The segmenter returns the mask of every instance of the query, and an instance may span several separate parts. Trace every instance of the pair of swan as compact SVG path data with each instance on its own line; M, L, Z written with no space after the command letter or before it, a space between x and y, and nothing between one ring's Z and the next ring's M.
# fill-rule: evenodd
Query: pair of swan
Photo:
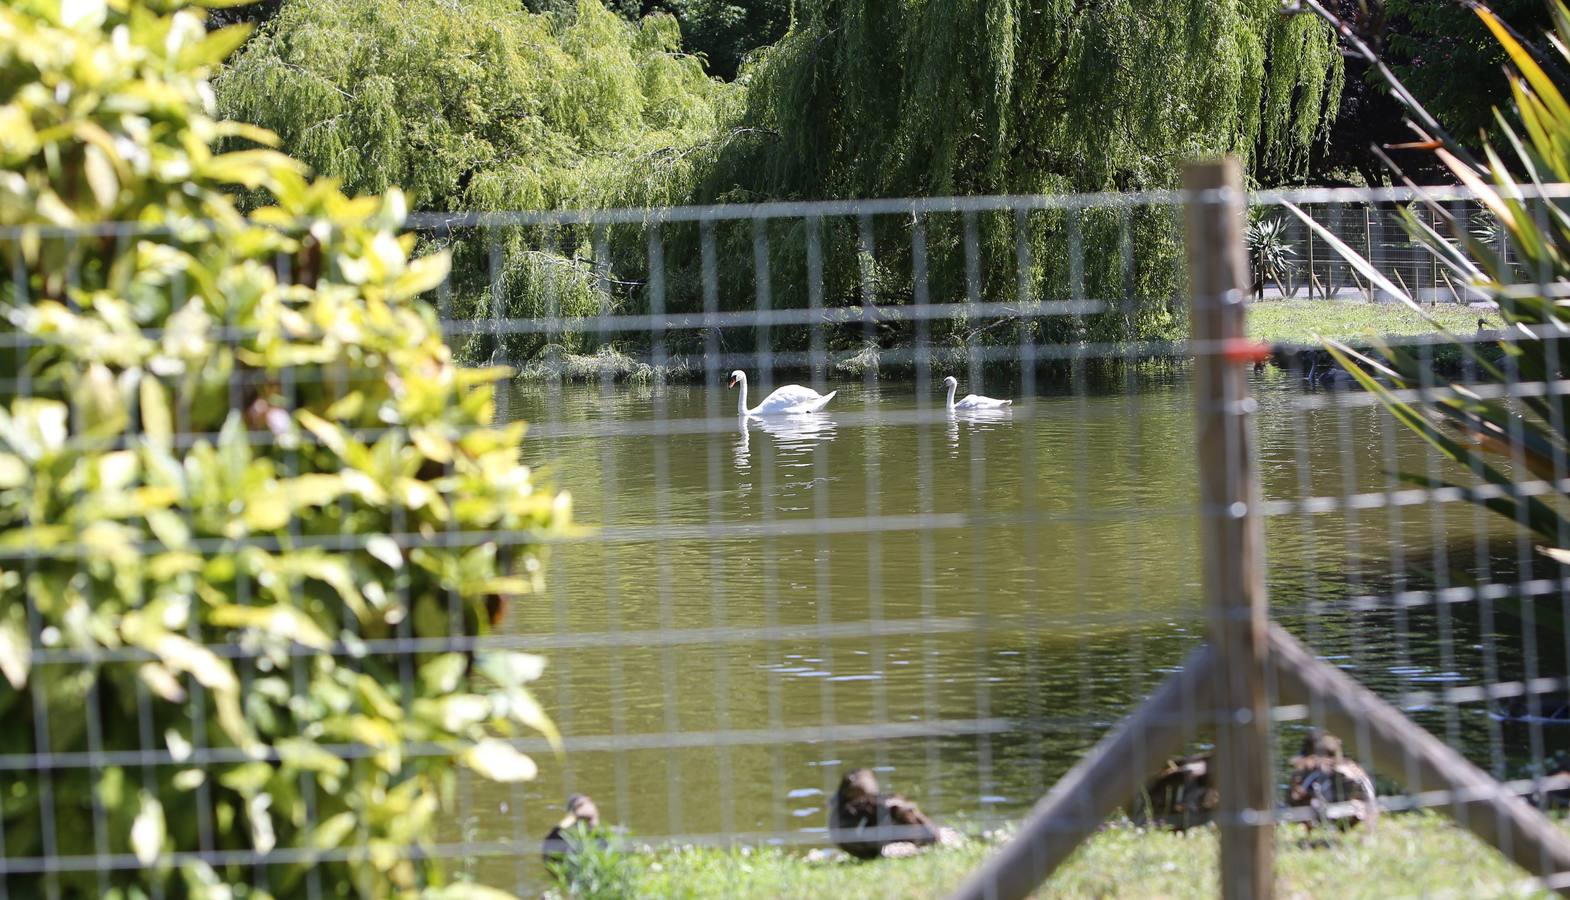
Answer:
M805 414L821 411L838 392L832 391L825 395L810 388L795 384L782 386L766 397L757 407L749 409L747 405L748 388L747 377L742 370L731 372L729 387L741 386L738 401L738 414L743 417L756 416ZM971 394L956 402L955 398L958 382L952 375L943 379L947 390L946 408L950 411L1000 409L1011 405L1013 400L1002 400Z

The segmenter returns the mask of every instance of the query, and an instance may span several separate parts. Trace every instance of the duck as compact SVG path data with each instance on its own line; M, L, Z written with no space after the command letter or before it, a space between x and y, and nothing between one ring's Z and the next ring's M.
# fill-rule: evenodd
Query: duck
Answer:
M1335 736L1316 728L1305 735L1298 755L1292 759L1288 790L1289 806L1312 809L1316 822L1347 827L1376 820L1378 813L1377 795L1371 778L1359 764L1345 757L1341 740Z
M954 398L958 384L957 378L948 375L943 382L947 389L946 409L950 411L961 410L980 410L1001 409L1012 405L1012 399L998 399L970 394L956 402Z
M580 844L585 833L599 828L600 820L597 806L588 795L575 793L568 797L566 804L567 815L554 826L544 839L542 846L542 858L547 866L557 865L576 852L577 845L569 836L575 833ZM605 842L602 836L598 841L603 848Z
M1169 760L1149 781L1142 792L1134 801L1130 818L1135 824L1170 828L1180 831L1206 824L1214 819L1219 805L1219 795L1213 780L1213 754L1206 752Z
M744 418L772 415L786 415L819 412L837 395L837 390L822 394L810 388L794 384L782 386L771 393L756 407L749 409L747 405L748 385L746 373L736 369L730 376L729 387L740 387L738 402L738 415Z
M895 858L913 855L920 847L957 842L958 836L953 830L937 826L912 802L901 796L882 793L875 775L869 768L858 768L845 774L829 805L829 832L832 840L842 850L858 859ZM887 828L890 833L878 833Z

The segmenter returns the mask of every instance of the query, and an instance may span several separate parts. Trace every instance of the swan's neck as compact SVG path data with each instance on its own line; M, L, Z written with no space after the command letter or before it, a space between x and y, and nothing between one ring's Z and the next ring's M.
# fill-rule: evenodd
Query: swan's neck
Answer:
M749 411L747 406L748 392L748 383L744 375L740 380L739 385L738 408L738 415L743 417L747 416Z
M954 399L958 384L948 385L947 392L946 408L951 411L954 410L955 406Z

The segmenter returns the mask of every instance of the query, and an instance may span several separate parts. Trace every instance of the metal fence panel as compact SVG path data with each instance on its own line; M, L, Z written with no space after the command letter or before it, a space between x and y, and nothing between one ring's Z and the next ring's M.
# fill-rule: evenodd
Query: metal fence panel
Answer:
M538 845L569 791L593 794L606 818L651 844L826 844L825 806L847 769L865 766L936 818L977 832L1018 818L1205 640L1192 370L1179 191L1153 194L893 200L562 213L422 215L411 222L423 248L453 251L454 273L431 297L462 360L519 368L498 398L497 417L530 422L528 460L572 493L586 529L554 547L543 593L514 602L501 629L469 646L537 650L550 660L541 696L562 734L562 756L533 736L511 741L542 760L539 780L505 788L466 778L438 847L474 879L527 894L543 884ZM1476 477L1451 464L1314 356L1282 355L1249 376L1257 435L1267 581L1275 621L1515 791L1537 794L1569 747L1570 582L1517 525L1474 504ZM0 755L0 783L27 783L28 807L5 815L44 834L41 853L13 854L0 833L0 896L25 894L53 873L134 869L134 857L60 853L52 782L60 773L198 768L216 777L245 761L233 748L196 745L177 755L153 732L104 734L93 711L37 703L30 747ZM1256 195L1254 215L1290 221L1298 279L1264 298L1379 296L1281 205L1292 201L1350 243L1425 302L1476 299L1443 279L1389 216L1401 192L1328 191ZM222 848L204 842L171 848L172 858L263 871L304 858L302 848ZM137 658L74 649L35 629L29 635L34 666L66 675ZM1373 770L1385 808L1452 807L1457 798L1402 771ZM786 416L738 414L790 381L835 397L820 411ZM1316 710L1274 703L1277 783ZM1402 339L1432 370L1425 395L1468 375L1443 341ZM1509 400L1565 393L1558 374L1475 386ZM39 393L25 362L38 345L7 334L19 364L1 378L11 398ZM970 392L1013 400L1002 409L948 410L943 378ZM1204 750L1214 732L1191 696L1172 711ZM396 637L331 652L408 656L433 649ZM246 666L271 665L255 647L224 642L207 649ZM90 234L42 233L42 240L138 239L147 229L129 226ZM1559 451L1552 476L1526 486L1555 502L1566 485ZM365 545L366 535L301 538L328 553ZM0 569L27 577L27 556L0 548ZM1368 735L1344 733L1348 755L1368 759ZM350 761L374 750L351 741L329 748ZM93 833L108 835L110 810L92 809ZM1457 487L1417 486L1400 473L1420 473ZM272 433L253 429L251 444L270 448ZM404 754L441 754L441 746L405 746ZM212 435L181 434L183 448ZM1461 336L1491 346L1498 334Z

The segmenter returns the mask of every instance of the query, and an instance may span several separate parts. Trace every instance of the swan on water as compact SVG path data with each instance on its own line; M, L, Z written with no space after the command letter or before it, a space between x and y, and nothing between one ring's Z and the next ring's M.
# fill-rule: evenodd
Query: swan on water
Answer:
M957 378L948 375L944 380L947 390L946 408L950 411L959 410L976 410L999 409L1011 406L1013 400L1005 399L997 399L971 394L956 402L954 397L958 384Z
M731 373L729 387L740 386L738 405L738 414L742 416L756 416L810 413L820 411L838 392L832 391L825 395L806 387L794 384L782 386L771 393L756 407L751 409L747 408L748 382L744 372L737 370Z

